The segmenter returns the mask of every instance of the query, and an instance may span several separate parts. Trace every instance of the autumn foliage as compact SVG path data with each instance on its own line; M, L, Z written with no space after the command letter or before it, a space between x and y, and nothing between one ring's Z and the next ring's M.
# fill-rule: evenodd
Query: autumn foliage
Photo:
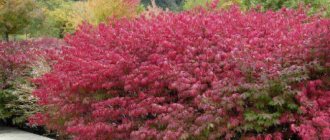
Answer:
M286 139L299 137L303 139L330 139L329 82L330 20L307 16L303 12L283 9L277 12L270 11L263 13L252 11L243 13L235 7L227 11L168 13L164 13L151 18L138 18L130 20L117 20L108 25L102 24L95 28L91 25L84 24L75 34L66 38L68 46L63 48L58 56L54 59L56 63L53 67L51 72L34 81L39 87L34 93L39 99L39 103L47 108L45 112L37 113L30 122L45 125L49 128L71 136L78 140L99 139L163 139L167 140L184 139L231 139L235 138L250 139Z
M23 126L26 122L28 117L33 114L42 110L37 104L37 99L31 95L31 94L35 87L31 81L32 78L43 74L45 67L43 67L39 61L42 59L46 61L47 57L45 55L49 51L54 52L63 42L56 39L48 38L38 39L24 41L12 42L0 42L0 121L3 122L3 121L9 124L14 124L18 126Z

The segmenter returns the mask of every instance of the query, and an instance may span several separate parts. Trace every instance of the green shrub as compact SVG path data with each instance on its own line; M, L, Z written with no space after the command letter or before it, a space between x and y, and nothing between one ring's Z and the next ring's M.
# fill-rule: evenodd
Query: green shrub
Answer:
M300 5L304 7L305 9L309 7L309 14L314 14L319 13L323 16L330 16L330 1L328 0L243 0L241 6L248 9L258 7L256 6L260 6L261 10L263 10L263 11L271 9L272 10L278 10L282 8L282 7L293 8L299 8Z
M217 3L217 7L220 8L226 8L231 5L235 4L240 5L241 9L246 10L259 7L261 11L272 10L278 10L284 7L297 9L301 6L305 9L303 10L308 10L309 15L310 14L319 14L323 16L329 17L330 15L330 1L328 0L218 0L186 0L183 5L183 9L186 10L190 10L199 7L207 8L213 5L211 4Z

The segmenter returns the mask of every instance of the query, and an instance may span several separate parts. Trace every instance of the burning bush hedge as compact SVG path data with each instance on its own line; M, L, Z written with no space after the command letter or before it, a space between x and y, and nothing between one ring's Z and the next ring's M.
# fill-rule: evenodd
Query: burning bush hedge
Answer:
M34 93L39 99L39 103L45 107L47 111L38 113L30 120L32 124L36 123L78 139L215 139L232 139L236 138L249 139L265 139L310 138L329 139L330 122L329 115L329 83L330 20L316 17L309 17L303 12L283 9L277 12L270 11L263 13L252 11L243 13L235 7L227 11L205 12L164 13L151 18L139 18L131 20L118 20L108 25L101 24L96 28L90 25L85 24L73 35L66 38L67 45L56 58L51 72L34 81L39 87Z

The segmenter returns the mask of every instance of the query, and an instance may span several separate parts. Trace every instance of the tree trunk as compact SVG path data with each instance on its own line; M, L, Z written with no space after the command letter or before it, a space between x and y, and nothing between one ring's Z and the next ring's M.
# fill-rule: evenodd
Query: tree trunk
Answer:
M155 0L150 0L151 2L151 6L153 7L157 7Z
M9 40L9 33L8 32L4 32L3 37L4 40L8 42Z
M169 7L167 8L173 8L171 9L175 11L179 10L179 6L177 4L175 0L164 0L165 4Z

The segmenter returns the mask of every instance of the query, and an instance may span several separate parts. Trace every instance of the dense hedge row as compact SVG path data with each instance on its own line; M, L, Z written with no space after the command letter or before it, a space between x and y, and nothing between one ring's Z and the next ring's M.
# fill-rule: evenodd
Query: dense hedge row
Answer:
M108 25L102 24L95 28L85 23L75 34L66 38L68 46L63 48L58 56L54 58L55 64L51 72L35 80L39 88L33 93L40 99L39 103L46 107L46 111L37 114L29 120L33 124L45 125L50 129L57 130L63 134L70 135L77 139L168 139L232 139L236 138L251 139L286 139L299 137L305 139L330 139L330 132L329 87L330 20L307 16L302 12L283 9L278 12L269 11L264 13L252 12L243 13L235 7L227 11L211 12L200 11L198 12L168 13L146 19L142 17L131 20L117 20Z

